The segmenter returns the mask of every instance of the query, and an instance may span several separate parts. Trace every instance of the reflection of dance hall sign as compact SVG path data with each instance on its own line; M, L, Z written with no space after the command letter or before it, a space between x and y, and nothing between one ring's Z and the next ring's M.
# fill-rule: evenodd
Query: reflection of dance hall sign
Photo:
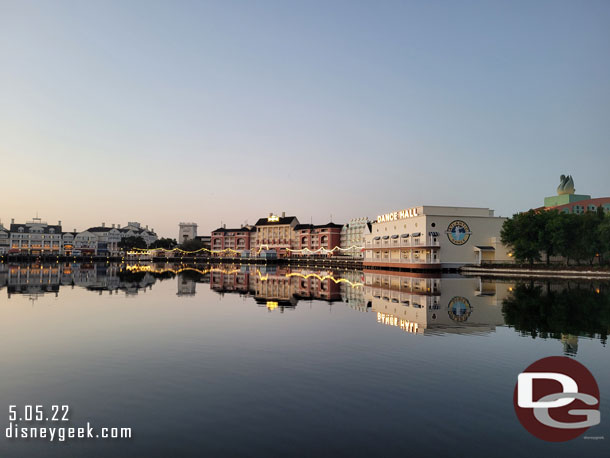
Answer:
M411 333L417 333L419 326L417 323L411 322L407 320L401 319L392 315L379 312L377 314L377 322L389 326L398 327L404 331Z
M381 223L395 221L403 219L410 218L418 216L417 209L412 207L411 209L407 209L393 212L382 215L377 215L377 223Z
M448 306L448 314L450 318L454 321L459 322L464 322L468 319L472 312L472 308L468 299L464 297L457 296L452 298Z

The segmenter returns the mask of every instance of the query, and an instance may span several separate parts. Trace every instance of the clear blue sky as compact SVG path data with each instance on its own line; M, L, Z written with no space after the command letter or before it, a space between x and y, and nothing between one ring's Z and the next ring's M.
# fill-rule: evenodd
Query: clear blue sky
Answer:
M5 224L12 216L20 221L38 214L50 221L61 219L68 228L138 220L155 228L160 235L176 237L178 221L197 221L203 234L224 222L231 226L254 221L272 211L297 215L302 221L327 222L332 214L335 222L422 204L437 204L492 207L502 216L541 205L544 196L554 194L561 173L573 174L577 191L600 197L610 193L610 1L276 1L96 1L0 1L0 216Z

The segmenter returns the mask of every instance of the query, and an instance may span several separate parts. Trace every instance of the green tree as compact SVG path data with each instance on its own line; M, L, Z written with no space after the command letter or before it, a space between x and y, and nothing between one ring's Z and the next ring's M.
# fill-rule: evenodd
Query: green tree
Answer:
M565 258L568 265L570 264L570 259L576 259L578 255L578 249L575 242L579 235L580 225L579 215L568 213L560 213L557 218L551 226L552 235L555 240L555 247L557 254Z
M537 219L538 237L538 246L540 250L545 252L547 265L550 265L550 257L557 254L558 243L554 235L554 231L556 228L560 219L560 215L558 211L554 210L544 211L535 214L535 218Z
M138 236L131 236L122 239L118 244L119 248L125 251L127 251L131 249L136 248L146 249L147 247L146 241L142 237Z
M603 213L600 218L599 213L589 211L580 216L580 232L577 241L578 256L580 260L588 261L592 265L596 257L600 252L599 226L603 220Z
M204 243L200 240L196 239L192 239L184 242L180 247L182 250L187 251L195 251L199 250L204 247Z
M504 222L501 232L501 242L512 249L514 256L518 262L522 262L527 261L531 264L540 259L540 233L543 229L542 224L542 220L534 210L530 211L513 215L514 216Z
M600 264L604 262L605 258L610 257L610 214L604 216L598 227L598 232L600 251Z
M167 238L160 238L152 243L149 248L157 248L172 249L177 246L177 243L175 239Z

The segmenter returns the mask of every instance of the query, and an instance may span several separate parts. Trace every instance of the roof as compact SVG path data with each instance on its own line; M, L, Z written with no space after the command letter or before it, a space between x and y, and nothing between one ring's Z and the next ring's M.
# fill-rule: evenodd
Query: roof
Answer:
M35 224L43 230L43 233L51 233L51 229L53 229L54 233L59 234L62 232L62 227L59 225L41 225ZM24 232L29 232L33 225L23 224L16 224L14 223L10 225L10 232L18 232L19 228L23 228Z
M475 246L475 248L480 250L483 251L495 251L495 248L491 246Z
M297 230L309 229L313 229L314 227L314 225L312 224L297 224L294 229Z
M132 233L137 234L150 233L148 234L156 235L152 230L148 230L144 228L126 227L122 227L124 228L117 228L117 230L123 233L127 233L131 231ZM108 228L111 229L113 228Z
M254 226L266 226L283 225L287 225L291 224L296 221L297 224L299 224L298 219L294 216L289 216L285 217L278 217L278 221L269 221L268 218L260 218Z
M87 230L87 231L92 232L107 232L116 228L110 227L105 227L100 226L96 227L92 227L88 229Z
M249 232L253 230L255 228L243 227L241 228L219 228L212 231L212 233L219 232Z
M344 226L339 224L338 224L330 222L328 223L323 225L303 224L297 224L294 229L297 230L311 229L330 228L341 228Z
M344 225L333 223L334 222L329 222L329 223L322 225L318 225L314 226L317 228L342 228L343 226Z

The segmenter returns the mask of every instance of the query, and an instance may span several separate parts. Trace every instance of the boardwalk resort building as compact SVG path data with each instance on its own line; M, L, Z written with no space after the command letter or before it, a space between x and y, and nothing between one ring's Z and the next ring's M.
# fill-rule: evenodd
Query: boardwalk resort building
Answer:
M500 231L506 218L493 216L495 211L485 208L430 206L420 206L379 215L372 225L371 233L365 236L365 246L364 269L400 270L432 270L457 268L466 264L479 264L484 261L507 261L511 259L507 249L500 242Z

